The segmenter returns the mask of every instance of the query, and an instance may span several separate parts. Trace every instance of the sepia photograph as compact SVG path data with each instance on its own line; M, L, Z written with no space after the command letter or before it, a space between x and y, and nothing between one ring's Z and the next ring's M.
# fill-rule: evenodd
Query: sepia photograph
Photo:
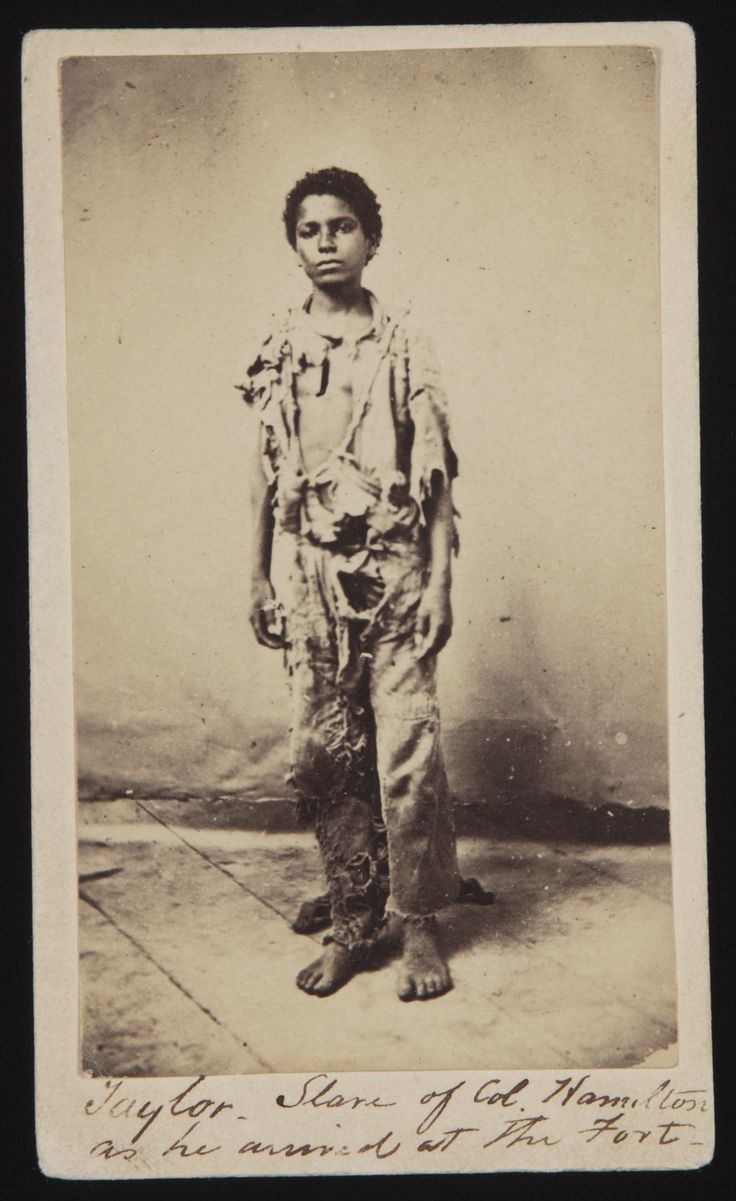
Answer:
M75 704L78 736L83 1066L98 1074L291 1071L315 1067L406 1070L476 1063L613 1067L676 1059L674 954L668 846L662 408L659 368L656 58L646 47L578 47L64 60L61 78L71 477Z
M78 893L72 972L79 1077L87 1086L87 1114L120 1116L123 1096L165 1077L180 1097L207 1077L303 1076L278 1106L346 1106L337 1073L485 1072L476 1102L508 1104L538 1070L591 1105L617 1107L623 1090L584 1091L588 1072L648 1068L653 1091L681 1064L681 1016L671 838L672 736L672 612L663 326L661 52L649 41L532 40L520 44L316 46L297 40L274 49L158 52L155 46L58 54L64 384L68 482L69 693L74 783L69 809Z

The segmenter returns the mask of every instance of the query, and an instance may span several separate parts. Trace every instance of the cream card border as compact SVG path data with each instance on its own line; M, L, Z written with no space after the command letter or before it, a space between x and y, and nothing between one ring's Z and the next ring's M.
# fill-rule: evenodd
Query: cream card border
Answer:
M694 42L690 27L674 23L223 30L38 31L26 36L23 59L32 631L33 808L37 1133L40 1164L46 1174L70 1178L378 1173L694 1167L710 1160L713 1144L704 793L700 573ZM237 1155L243 1132L232 1115L260 1114L259 1137L276 1145L322 1142L318 1112L295 1109L287 1115L275 1105L276 1095L299 1096L303 1077L277 1076L217 1078L198 1084L181 1107L205 1097L229 1102L218 1124L195 1133L221 1149L206 1157L161 1156L161 1149L183 1136L190 1122L171 1113L171 1099L185 1087L181 1080L123 1081L118 1095L134 1098L137 1106L163 1104L154 1140L133 1157L90 1156L90 1148L120 1133L101 1116L84 1112L103 1097L104 1082L87 1080L78 1070L75 778L75 744L73 719L68 436L65 387L64 267L62 238L59 61L68 56L238 53L501 46L628 45L653 47L660 66L661 296L666 505L669 709L674 904L677 954L679 1061L677 1067L593 1072L585 1087L638 1099L637 1121L622 1121L627 1129L677 1120L693 1122L693 1136L663 1143L660 1137L582 1140L578 1112L541 1101L567 1071L502 1072L504 1088L527 1076L530 1091L558 1141L553 1145L508 1144L481 1150L461 1137L440 1154L419 1153L416 1129L433 1105L421 1099L462 1082L445 1114L454 1127L479 1125L472 1094L493 1072L340 1074L340 1092L395 1101L390 1109L358 1108L344 1121L344 1135L354 1154Z

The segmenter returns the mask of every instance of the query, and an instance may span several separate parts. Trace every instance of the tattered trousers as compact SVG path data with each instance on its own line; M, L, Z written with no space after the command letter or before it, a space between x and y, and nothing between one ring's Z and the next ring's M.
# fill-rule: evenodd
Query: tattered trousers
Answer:
M411 540L383 544L368 555L342 556L305 538L295 538L286 624L287 654L292 698L291 778L303 808L312 814L329 891L333 929L330 939L357 951L372 945L386 900L379 884L376 836L376 790L387 833L390 886L389 909L404 915L430 915L456 899L459 885L453 823L439 733L435 656L416 658L415 633L417 610L425 584L426 566L421 546Z

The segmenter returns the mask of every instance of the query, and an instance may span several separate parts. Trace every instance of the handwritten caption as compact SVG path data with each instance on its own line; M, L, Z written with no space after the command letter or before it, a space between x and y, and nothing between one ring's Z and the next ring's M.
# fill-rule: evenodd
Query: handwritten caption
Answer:
M352 1157L378 1162L401 1156L407 1151L442 1157L461 1147L483 1157L517 1148L536 1149L537 1154L571 1140L584 1146L606 1144L619 1149L647 1144L665 1159L671 1148L703 1145L698 1122L710 1109L705 1089L679 1087L666 1077L639 1096L599 1091L590 1073L557 1077L542 1086L526 1077L490 1077L477 1086L462 1078L446 1087L417 1092L414 1098L356 1094L342 1087L339 1076L320 1072L297 1082L286 1091L258 1097L252 1112L241 1112L241 1104L215 1094L202 1074L184 1084L174 1095L158 1101L136 1091L132 1080L108 1079L93 1086L83 1112L103 1135L90 1144L90 1157L126 1161L160 1156L164 1161L228 1158L317 1159ZM288 1114L299 1113L298 1134L288 1129Z

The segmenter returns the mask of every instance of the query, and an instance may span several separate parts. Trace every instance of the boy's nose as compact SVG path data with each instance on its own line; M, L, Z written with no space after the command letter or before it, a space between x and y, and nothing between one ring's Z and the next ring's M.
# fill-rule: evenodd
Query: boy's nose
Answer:
M335 240L333 235L327 228L320 234L318 243L320 251L325 250L332 250L335 246Z

